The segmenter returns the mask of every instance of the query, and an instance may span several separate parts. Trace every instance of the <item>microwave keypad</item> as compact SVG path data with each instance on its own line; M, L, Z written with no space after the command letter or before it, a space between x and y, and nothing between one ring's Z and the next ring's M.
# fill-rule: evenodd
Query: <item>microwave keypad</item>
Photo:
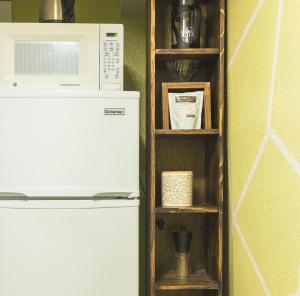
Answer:
M103 59L104 78L107 80L115 80L119 79L120 71L120 44L118 41L114 41L112 40L113 41L108 41L104 42L104 61Z

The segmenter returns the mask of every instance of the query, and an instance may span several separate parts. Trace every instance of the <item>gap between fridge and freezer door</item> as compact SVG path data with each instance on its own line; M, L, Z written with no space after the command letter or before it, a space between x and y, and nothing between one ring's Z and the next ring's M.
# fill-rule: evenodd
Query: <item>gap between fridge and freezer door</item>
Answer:
M38 188L36 187L0 188L0 208L43 208L64 209L68 208L73 209L103 208L126 207L139 207L140 203L139 196L139 190L130 190L126 191L122 190L118 191L110 191L110 190L91 187L66 187L55 188L51 187L47 188L43 187Z

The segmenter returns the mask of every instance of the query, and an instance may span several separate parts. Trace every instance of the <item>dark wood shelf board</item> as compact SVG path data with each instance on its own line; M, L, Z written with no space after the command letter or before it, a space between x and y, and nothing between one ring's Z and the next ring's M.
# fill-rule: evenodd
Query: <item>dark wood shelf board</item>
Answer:
M176 214L177 213L219 213L219 209L218 206L203 203L203 204L196 205L189 207L157 207L156 209L156 213Z
M165 68L166 66L166 62L168 61L172 61L175 59L187 59L198 60L201 64L203 66L207 65L211 65L211 63L216 62L220 54L220 52L218 48L190 48L186 49L156 49L155 51L156 65L157 69Z
M204 270L200 270L185 279L181 279L177 277L174 271L168 273L163 275L154 285L156 290L218 290L219 287L217 282Z
M156 55L219 55L220 51L218 48L187 48L185 49L156 49L155 51Z
M219 130L217 129L205 129L187 130L181 130L163 129L156 129L155 132L156 136L192 136L211 135L217 135L219 134Z

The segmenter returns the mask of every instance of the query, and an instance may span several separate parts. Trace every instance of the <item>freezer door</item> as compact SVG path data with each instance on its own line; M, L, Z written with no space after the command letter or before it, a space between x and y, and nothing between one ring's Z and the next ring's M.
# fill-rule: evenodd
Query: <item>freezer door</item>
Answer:
M132 203L125 201L114 206L110 203L106 204L99 201L78 202L68 201L55 201L35 202L34 201L9 203L0 201L0 296L92 296L138 296L138 268L138 208L134 199Z
M120 98L117 91L113 97L90 97L62 98L48 97L0 98L0 194L5 195L25 195L35 197L102 196L123 196L135 197L139 196L139 117L138 119L139 109L138 99L129 97L120 92Z

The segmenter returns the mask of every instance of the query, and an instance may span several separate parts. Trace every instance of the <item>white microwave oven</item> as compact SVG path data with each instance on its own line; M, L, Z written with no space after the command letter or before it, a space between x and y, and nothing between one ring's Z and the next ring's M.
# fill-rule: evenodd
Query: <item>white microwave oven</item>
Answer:
M18 89L31 90L37 89L66 90L123 90L123 41L124 37L123 24L78 24L56 23L0 23L0 90Z

